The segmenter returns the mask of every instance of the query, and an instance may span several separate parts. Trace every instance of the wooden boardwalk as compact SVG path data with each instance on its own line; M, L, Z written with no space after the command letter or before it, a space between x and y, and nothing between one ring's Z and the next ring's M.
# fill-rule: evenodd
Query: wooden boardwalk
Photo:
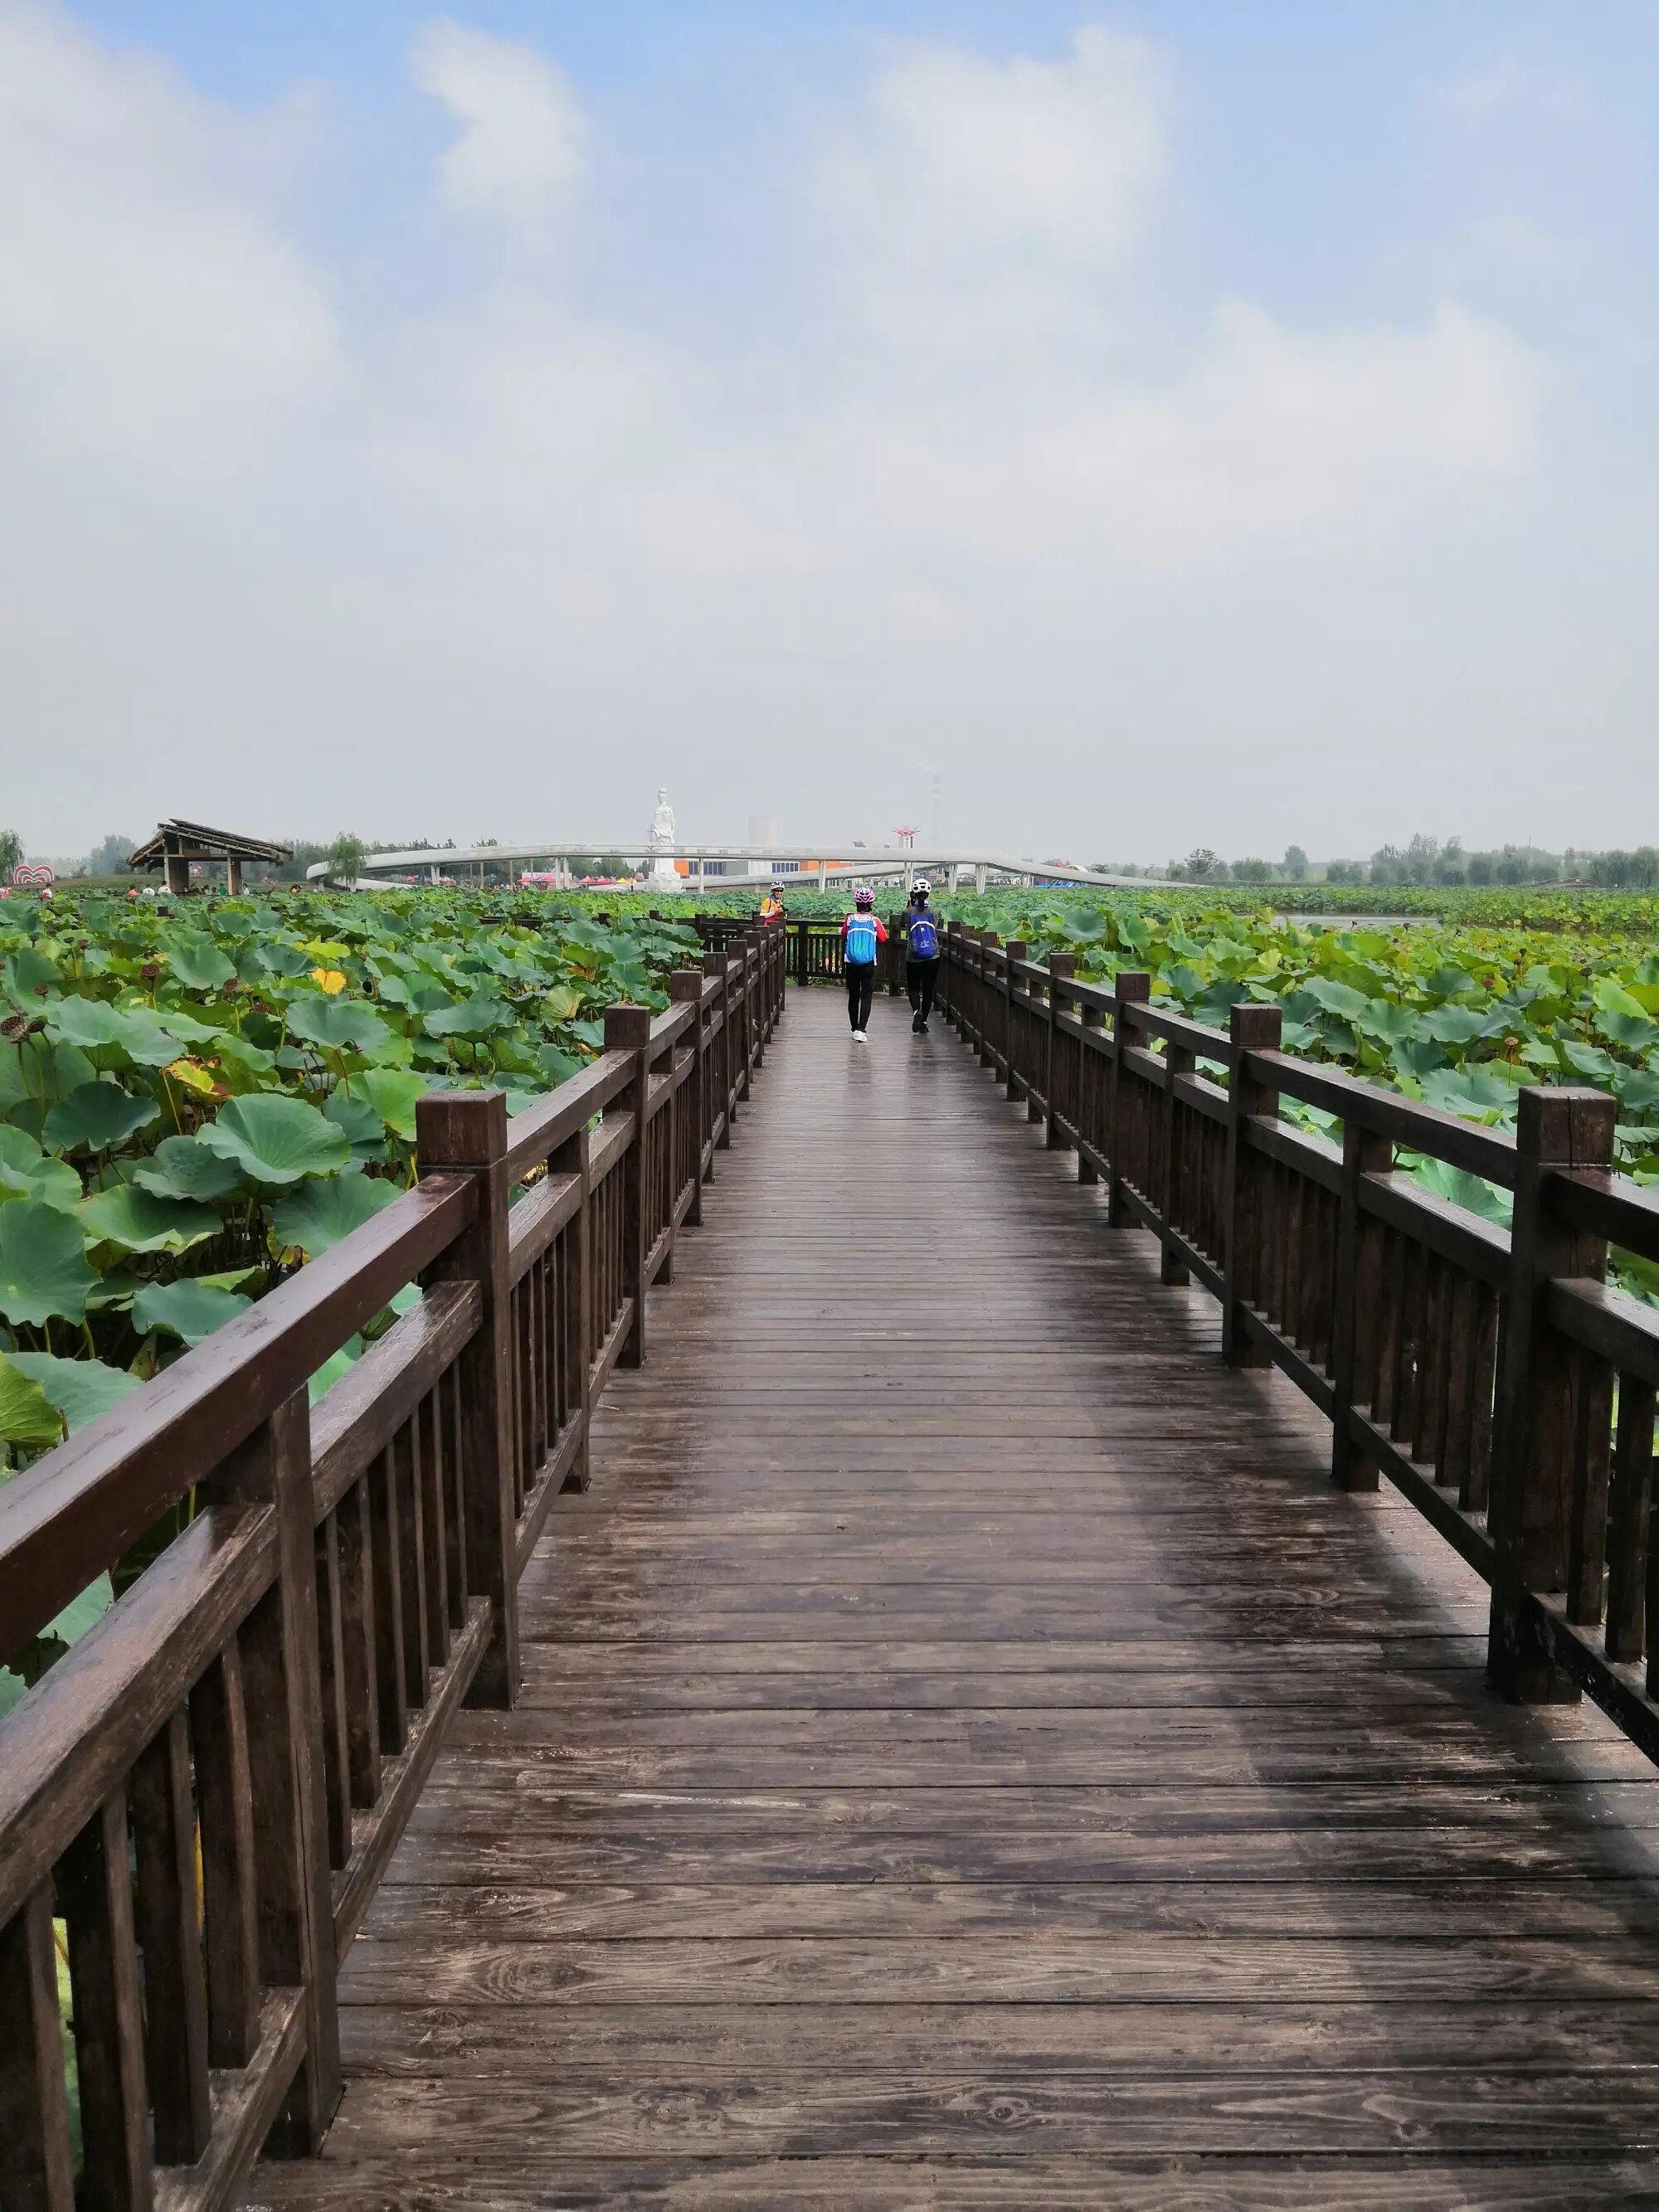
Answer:
M247 2201L293 2212L615 2208L1297 2208L1597 2206L1659 2203L1659 1786L1648 1763L1591 1710L1512 1711L1482 1687L1486 1591L1395 1495L1342 1497L1328 1485L1328 1429L1276 1375L1222 1367L1212 1303L1159 1283L1149 1239L1116 1231L943 1025L915 1040L902 1006L878 1003L869 1047L851 1047L838 994L797 991L673 1286L653 1296L649 1364L614 1381L595 1435L592 1489L556 1504L524 1585L525 1690L518 1711L460 1717L349 1957L341 1988L347 2093L320 2161L260 2166Z

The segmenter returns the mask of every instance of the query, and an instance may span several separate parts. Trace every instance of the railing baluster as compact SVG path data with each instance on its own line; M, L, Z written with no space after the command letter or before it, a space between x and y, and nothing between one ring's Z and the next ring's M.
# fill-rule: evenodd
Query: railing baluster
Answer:
M76 2212L50 1886L44 1882L31 1893L23 1909L0 1932L0 2203L17 2212Z
M95 2212L147 2212L153 2201L147 2132L148 2106L140 1982L128 1862L128 1831L124 1790L106 1799L59 1860L58 1877L58 1899L66 1929L82 2132L84 2196Z
M155 2155L161 2164L194 2164L207 2147L210 2126L205 1984L204 1981L196 1860L196 1825L188 1731L181 1709L140 1756L133 1767L131 1810L136 1879L134 1899L137 1936L143 1952L148 2075L153 2104Z

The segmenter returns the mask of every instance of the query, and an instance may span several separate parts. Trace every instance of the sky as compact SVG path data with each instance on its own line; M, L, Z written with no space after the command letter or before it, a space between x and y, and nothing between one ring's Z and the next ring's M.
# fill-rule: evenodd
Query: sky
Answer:
M263 836L595 840L642 836L663 783L686 841L741 838L757 813L791 839L879 842L910 823L962 847L1089 860L1161 861L1187 850L1356 856L1414 833L1585 847L1659 840L1655 517L1659 511L1659 14L1644 0L1529 6L1525 0L1167 0L1100 9L1020 2L514 0L441 15L386 0L0 2L0 817L34 852L70 854L175 813Z

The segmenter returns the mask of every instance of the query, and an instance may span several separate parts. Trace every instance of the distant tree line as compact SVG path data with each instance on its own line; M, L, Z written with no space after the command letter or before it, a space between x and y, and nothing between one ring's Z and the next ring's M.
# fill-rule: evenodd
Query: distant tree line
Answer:
M1130 876L1157 875L1189 883L1301 884L1314 880L1347 885L1538 885L1555 883L1617 889L1659 888L1659 849L1652 845L1601 851L1569 848L1559 854L1529 845L1470 851L1455 836L1444 842L1419 833L1404 846L1384 844L1366 860L1340 857L1314 864L1302 847L1292 843L1277 863L1255 855L1228 861L1209 847L1195 848L1182 859L1170 860L1163 871L1130 864L1096 863L1097 872Z

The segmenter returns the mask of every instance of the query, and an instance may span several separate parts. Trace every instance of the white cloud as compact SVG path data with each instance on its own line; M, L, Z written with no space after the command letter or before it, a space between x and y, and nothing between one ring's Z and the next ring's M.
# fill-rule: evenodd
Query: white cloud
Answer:
M1522 94L1528 85L1527 71L1514 58L1505 57L1486 68L1432 86L1430 95L1433 104L1449 112L1465 116L1486 115L1512 103Z
M232 181L237 124L154 62L114 54L45 9L0 0L0 389L54 445L113 451L138 464L191 462L215 456L258 421L327 392L338 370L336 331L325 282ZM262 154L266 133L257 118L246 132Z
M857 98L782 167L775 149L749 184L802 295L753 287L747 335L686 336L631 282L593 303L591 256L526 257L502 280L492 241L462 232L441 295L388 226L376 282L337 318L328 252L289 234L267 180L267 120L205 103L176 76L116 54L62 18L0 0L0 750L21 755L32 842L67 846L159 810L331 830L443 812L462 762L467 819L403 819L417 835L578 817L609 836L666 775L689 827L715 835L756 799L757 762L793 826L865 835L864 805L914 819L926 795L887 793L918 745L941 755L957 787L977 754L984 817L954 826L1040 843L1041 793L1019 817L1000 781L1017 726L1048 728L1044 755L1087 809L1103 701L1161 731L1156 773L1175 776L1184 737L1274 696L1279 655L1323 659L1322 712L1382 632L1408 643L1384 655L1392 682L1420 665L1416 607L1446 533L1536 465L1546 376L1521 344L1449 298L1408 318L1373 313L1339 328L1223 299L1188 325L1166 301L1154 252L1167 171L1165 63L1141 42L1082 30L1054 61L993 59L928 46L893 53ZM444 199L535 234L603 220L647 262L654 240L579 204L587 125L556 65L531 49L432 23L416 45L416 80L462 122L442 161ZM1165 797L1180 818L1202 745Z
M568 200L585 168L588 133L583 110L565 76L538 51L439 18L423 27L410 55L412 75L418 88L440 101L465 127L441 158L440 179L448 204L468 214L495 217L534 231Z

